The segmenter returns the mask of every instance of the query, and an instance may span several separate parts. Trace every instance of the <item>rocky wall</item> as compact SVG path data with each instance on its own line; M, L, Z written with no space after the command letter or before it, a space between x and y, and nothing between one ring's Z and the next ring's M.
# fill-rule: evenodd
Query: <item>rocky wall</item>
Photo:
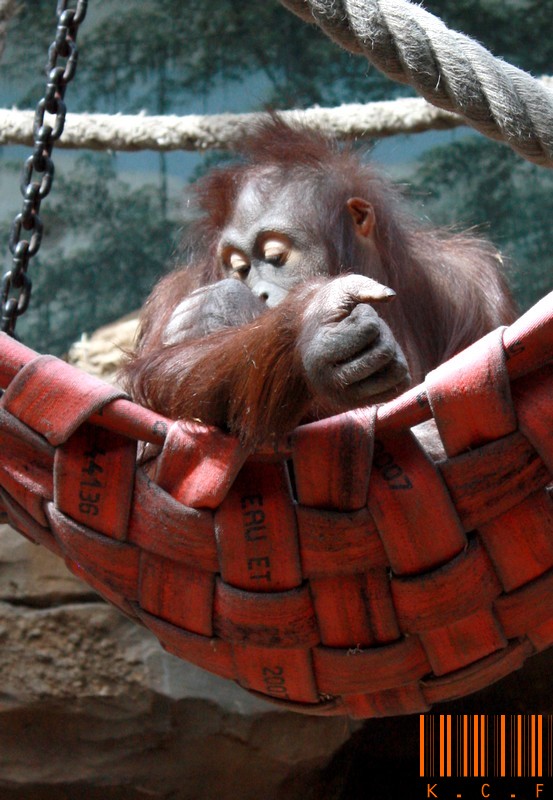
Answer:
M102 601L67 571L62 561L45 549L34 546L5 525L0 526L0 797L4 800L21 797L28 800L169 798L176 800L249 800L305 797L305 791L351 732L352 725L343 719L319 719L280 711L272 705L251 696L237 686L165 653L155 638Z

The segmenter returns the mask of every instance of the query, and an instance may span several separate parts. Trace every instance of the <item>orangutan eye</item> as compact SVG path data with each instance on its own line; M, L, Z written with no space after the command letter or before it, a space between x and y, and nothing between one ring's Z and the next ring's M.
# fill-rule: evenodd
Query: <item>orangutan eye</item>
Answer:
M250 267L250 263L244 254L239 251L234 250L230 250L223 254L223 262L225 267L239 277L245 277L249 271Z
M276 238L269 238L262 244L263 259L267 262L277 266L283 265L289 257L291 248L288 242L284 240Z

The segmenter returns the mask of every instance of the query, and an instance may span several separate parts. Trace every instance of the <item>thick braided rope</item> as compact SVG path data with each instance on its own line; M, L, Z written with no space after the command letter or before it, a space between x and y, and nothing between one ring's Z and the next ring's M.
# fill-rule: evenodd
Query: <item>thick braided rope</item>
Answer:
M314 22L332 39L351 52L362 54L375 66L393 80L410 85L433 105L462 115L470 125L490 138L504 141L525 158L543 166L553 167L553 93L528 74L496 58L470 37L448 29L438 18L406 0L280 0L283 4L307 22Z

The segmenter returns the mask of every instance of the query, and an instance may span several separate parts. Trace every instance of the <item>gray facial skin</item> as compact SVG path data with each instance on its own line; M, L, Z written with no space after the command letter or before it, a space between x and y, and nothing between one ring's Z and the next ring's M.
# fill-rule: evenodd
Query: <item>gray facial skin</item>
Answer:
M239 194L232 217L222 233L218 253L227 276L241 280L271 308L281 302L290 290L310 277L328 274L327 254L323 236L315 237L313 229L313 216L308 187L302 194L297 183L289 183L268 194L267 189L267 176L263 175L250 180ZM304 198L303 204L298 209L298 194Z

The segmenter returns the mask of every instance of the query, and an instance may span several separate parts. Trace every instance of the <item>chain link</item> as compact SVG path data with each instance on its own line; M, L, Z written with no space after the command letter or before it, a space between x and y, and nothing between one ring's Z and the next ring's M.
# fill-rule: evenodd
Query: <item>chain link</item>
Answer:
M88 0L77 0L75 8L68 7L68 0L58 0L56 13L58 22L55 38L49 48L46 68L47 82L44 96L37 104L33 126L34 150L23 166L20 187L23 198L22 211L14 218L9 237L9 249L12 255L11 268L3 275L0 300L1 314L1 330L13 336L17 319L26 311L30 300L32 284L27 272L30 259L38 252L42 240L43 224L39 214L41 202L50 192L54 176L54 166L51 156L54 144L61 136L65 125L66 109L64 98L67 85L74 77L78 58L76 40L79 27L86 15ZM47 114L55 118L52 123L45 120Z

